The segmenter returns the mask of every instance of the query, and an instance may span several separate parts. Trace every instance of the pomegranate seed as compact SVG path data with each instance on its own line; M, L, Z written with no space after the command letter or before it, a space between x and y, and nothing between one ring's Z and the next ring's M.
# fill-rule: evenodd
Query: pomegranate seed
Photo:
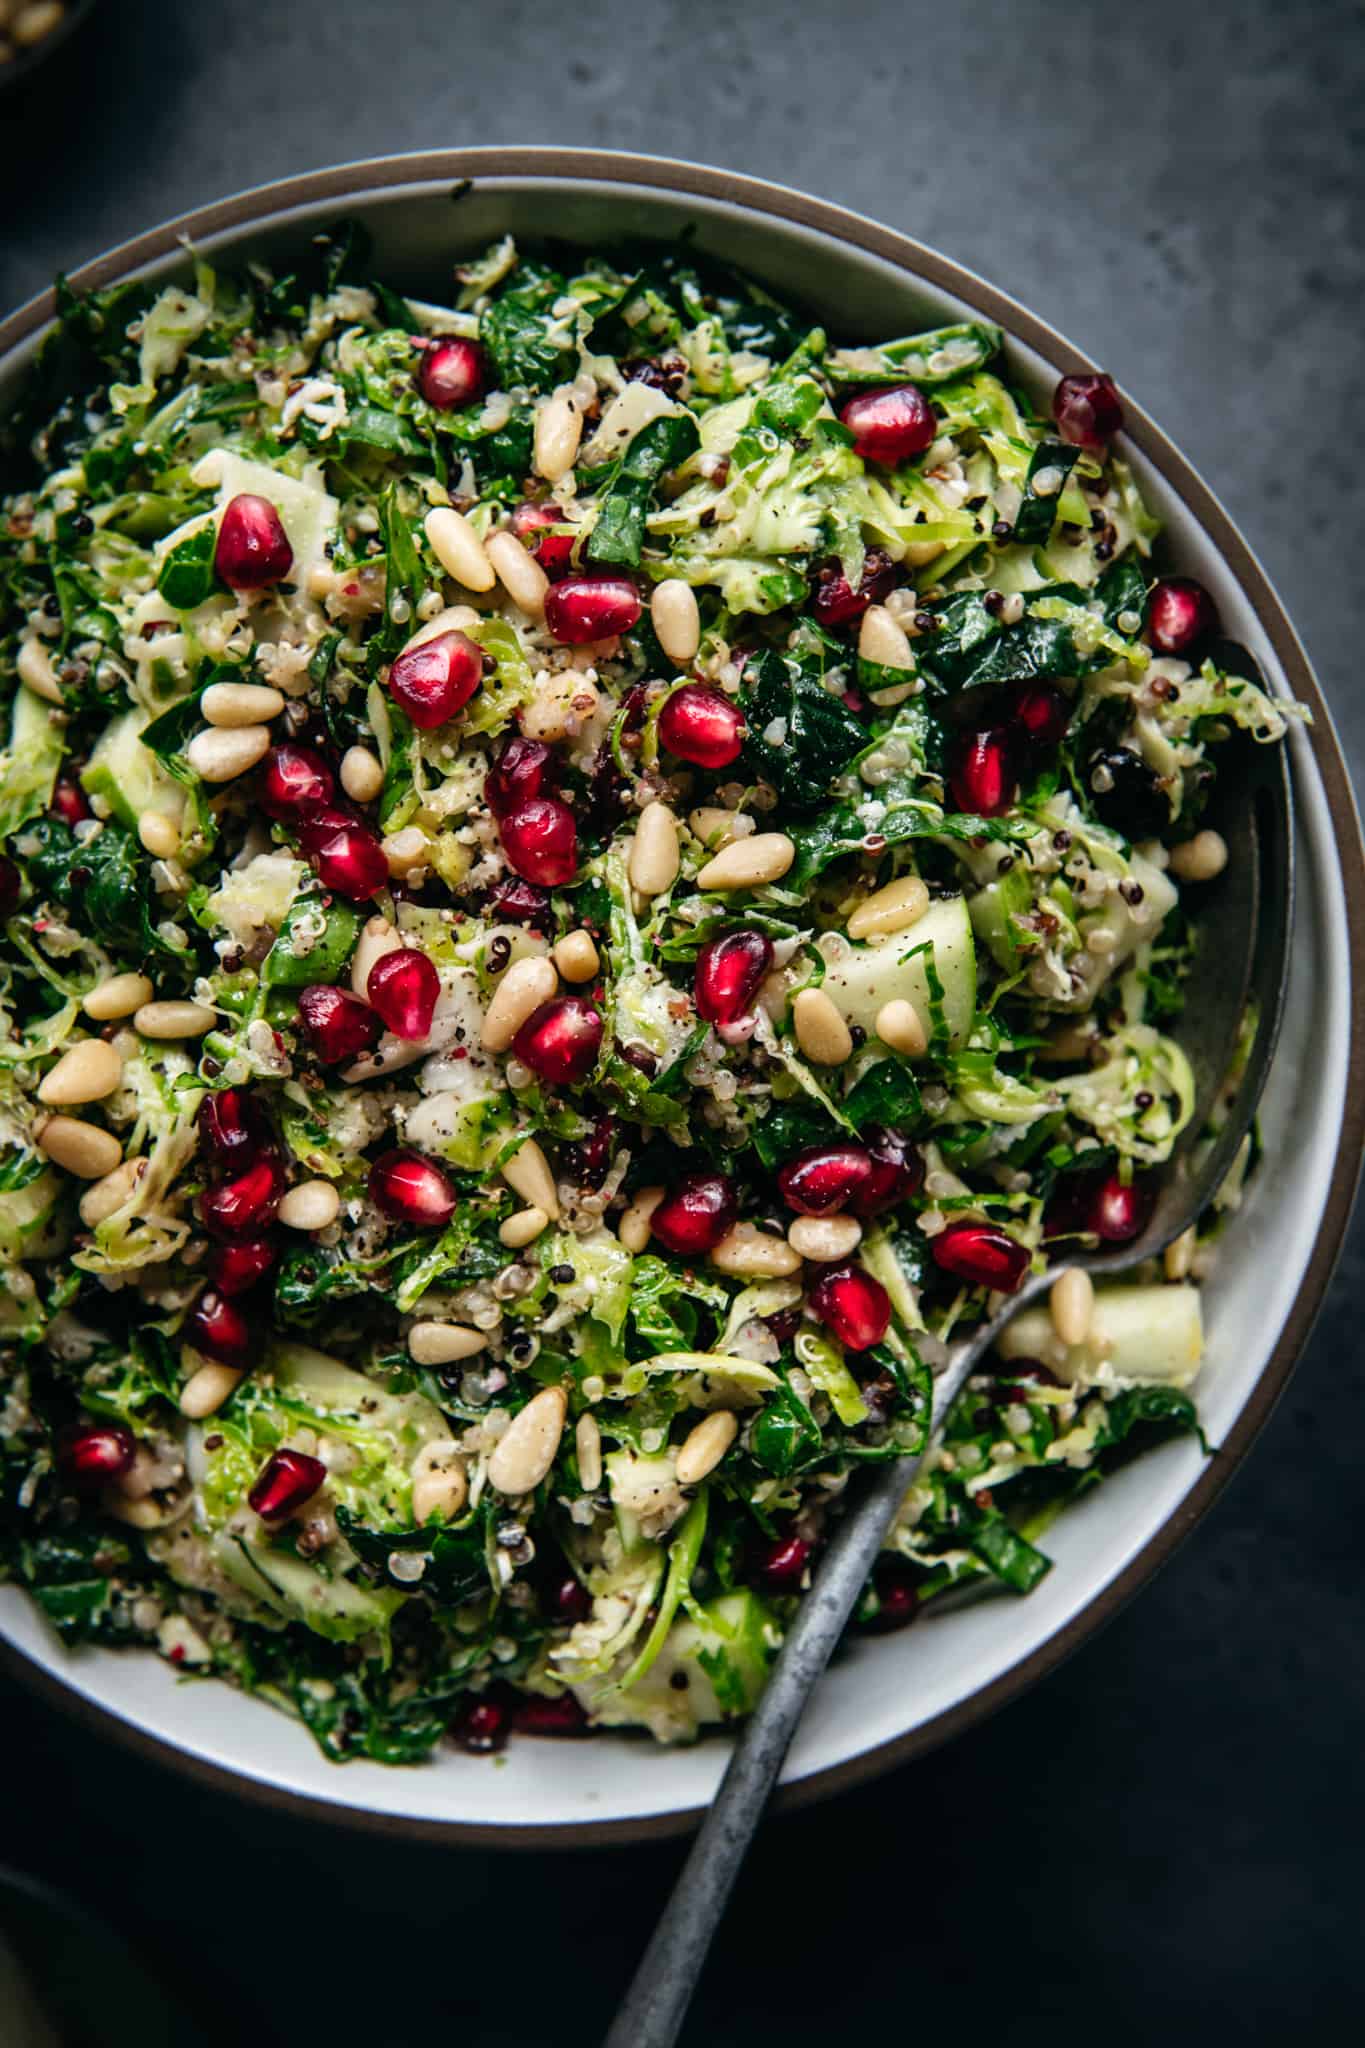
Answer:
M674 691L665 702L658 718L658 736L665 748L679 758L706 769L718 770L736 761L742 749L746 728L741 712L721 690L707 684L689 683Z
M1045 683L1029 683L1020 686L1015 698L1013 716L1016 724L1032 743L1047 746L1057 745L1066 733L1071 718L1072 704L1061 691Z
M380 1035L380 1019L369 1006L351 993L330 985L309 985L300 991L298 1005L300 1027L307 1046L319 1060L328 1065L356 1058L372 1048Z
M402 651L391 665L387 685L390 695L417 728L431 731L447 722L477 691L483 678L483 655L479 647L463 632L453 629Z
M809 1293L807 1302L816 1315L848 1350L865 1351L882 1342L891 1321L891 1304L884 1286L860 1266L848 1264L824 1269Z
M537 1008L514 1035L512 1049L517 1058L542 1079L556 1086L575 1086L584 1081L596 1062L603 1034L603 1017L594 1004L583 996L554 997Z
M850 1197L850 1208L858 1217L870 1217L912 1197L923 1184L925 1169L924 1155L898 1132L870 1125L862 1135L869 1159L869 1175Z
M408 1040L422 1040L429 1034L441 985L438 973L429 956L413 947L382 954L371 969L366 982L366 996L387 1028L396 1036Z
M694 977L694 997L699 1016L716 1025L734 1025L750 1013L758 990L771 968L774 955L770 939L753 929L741 929L707 942L697 953Z
M858 618L875 602L880 602L893 588L895 577L894 565L883 551L873 548L867 550L863 574L856 592L850 585L836 561L826 561L819 570L812 594L812 610L823 625L834 625Z
M872 1176L872 1158L861 1145L851 1144L808 1147L783 1166L777 1175L778 1188L787 1206L805 1216L821 1216L843 1211L865 1187Z
M1031 1255L1027 1247L997 1226L969 1221L961 1221L950 1224L931 1241L932 1257L941 1269L973 1285L1005 1293L1016 1291L1029 1267Z
M282 1448L271 1455L247 1494L248 1505L264 1520L281 1519L298 1509L315 1495L327 1478L327 1468L320 1459L292 1449Z
M444 1226L454 1212L459 1197L454 1182L442 1168L413 1149L393 1149L380 1156L371 1166L368 1183L370 1198L392 1220L432 1227Z
M575 534L566 532L548 532L543 529L567 523L562 509L554 504L534 504L528 501L517 505L511 516L511 531L533 555L550 581L558 581L571 572Z
M1149 603L1148 636L1152 647L1162 656L1185 656L1218 628L1218 618L1213 602L1206 589L1194 579L1166 578L1155 584Z
M517 878L505 878L493 884L489 889L486 901L488 913L492 918L535 926L549 932L553 922L549 891Z
M574 1186L589 1191L600 1188L606 1177L612 1159L616 1129L615 1119L607 1115L598 1119L589 1135L568 1147L561 1158L565 1178Z
M464 1749L475 1754L493 1753L505 1746L508 1733L508 1712L500 1701L484 1697L474 1697L461 1707L450 1723L450 1735Z
M309 848L319 878L325 886L353 902L365 902L389 882L388 863L379 839L366 827L347 821L334 826Z
M197 1112L196 1125L201 1146L218 1167L242 1167L272 1143L272 1135L267 1116L259 1098L237 1088L228 1088L204 1097Z
M320 846L338 831L363 825L359 813L350 805L342 803L329 803L320 809L292 821L295 834L303 851L312 857Z
M83 792L75 782L63 777L55 784L50 812L68 825L73 826L89 818L92 814Z
M0 854L0 917L9 917L18 904L21 888L21 874L14 861L7 856Z
M429 344L423 350L417 372L417 384L422 395L437 411L450 411L471 405L480 397L487 384L487 364L484 351L477 341L452 336Z
M874 1584L877 1601L877 1611L865 1625L872 1633L889 1633L900 1629L914 1620L919 1612L919 1595L916 1583L905 1571L892 1565L883 1565L874 1573Z
M315 748L303 744L283 743L272 748L266 758L260 797L262 807L271 818L281 822L292 823L323 809L331 802L335 786L332 771L323 757Z
M227 505L220 521L213 562L218 576L233 589L248 590L261 588L277 583L287 575L293 563L293 552L276 508L269 500L249 492L236 495Z
M272 1269L277 1257L277 1246L265 1237L217 1244L210 1247L205 1269L207 1281L220 1295L234 1297L248 1292Z
M792 1590L799 1584L814 1549L810 1541L794 1534L788 1534L772 1544L763 1555L758 1566L759 1576L768 1589L779 1593Z
M59 1436L56 1449L57 1463L64 1477L78 1487L94 1486L119 1476L131 1467L136 1451L136 1441L131 1430L121 1424L109 1422L73 1426Z
M575 1576L568 1574L553 1589L550 1602L553 1618L558 1622L571 1625L586 1620L592 1610L592 1599L587 1590Z
M681 1176L673 1189L651 1215L650 1230L666 1248L681 1256L700 1256L712 1250L728 1232L736 1218L737 1200L732 1182L724 1175L695 1171Z
M1123 426L1122 406L1112 379L1103 373L1064 376L1057 384L1053 399L1053 417L1063 440L1073 446L1102 451Z
M839 408L839 417L854 435L854 452L865 460L893 466L925 451L937 436L938 424L930 402L915 384L907 384L856 393Z
M958 811L985 818L999 816L1010 808L1017 792L1017 777L1013 747L1009 735L1000 731L963 735L953 747L948 782L953 801Z
M545 622L554 640L569 645L585 644L617 636L631 630L641 617L641 601L633 583L625 577L572 574L553 585L545 600Z
M201 1353L238 1370L245 1370L250 1362L254 1343L253 1332L244 1313L236 1301L210 1289L202 1293L184 1323L182 1333L186 1341Z
M565 885L573 879L578 867L577 826L568 806L555 797L536 797L523 804L499 822L503 849L510 866L525 880L546 888Z
M484 798L491 811L501 819L533 799L552 796L557 778L557 761L546 743L517 735L505 743L484 782Z
M1125 1243L1138 1235L1148 1221L1156 1197L1153 1189L1136 1180L1125 1184L1116 1172L1066 1175L1061 1180L1047 1211L1046 1225L1049 1235L1088 1232L1106 1242Z
M567 1692L553 1699L540 1696L527 1696L519 1699L513 1710L512 1725L518 1733L546 1736L573 1736L586 1732L588 1724L586 1712L572 1693Z
M258 1159L233 1178L205 1190L200 1197L200 1213L205 1226L216 1236L227 1238L254 1236L271 1221L284 1189L284 1176L277 1159L268 1155Z

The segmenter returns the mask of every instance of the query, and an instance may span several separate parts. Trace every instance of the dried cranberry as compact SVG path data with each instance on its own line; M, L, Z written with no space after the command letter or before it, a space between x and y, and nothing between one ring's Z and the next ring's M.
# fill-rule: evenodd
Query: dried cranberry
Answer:
M771 968L774 956L772 943L763 933L746 928L724 934L700 947L694 968L694 997L699 1016L716 1025L734 1025L750 1013L760 987Z
M618 636L632 629L640 618L642 607L638 592L630 580L619 576L574 574L552 585L545 599L545 623L552 637L561 644L580 645Z
M960 812L985 818L999 816L1010 808L1017 792L1017 772L1014 746L1009 735L1000 731L962 735L951 748L948 782L953 803Z
M277 583L287 575L293 563L293 552L276 508L269 500L249 492L236 495L222 513L215 546L214 565L218 576L232 588L242 590L258 589Z
M322 1063L331 1065L356 1058L373 1048L380 1034L380 1019L372 1009L353 994L334 986L319 984L302 988L298 1000L298 1012L301 1030L308 1047Z
M449 411L469 406L479 398L486 387L488 375L485 352L477 341L461 337L447 337L427 344L423 349L417 371L417 383L422 396L438 411Z
M260 792L261 806L272 819L291 824L322 810L331 802L335 786L333 774L325 759L315 748L303 744L283 743L272 747L266 758Z
M136 1451L136 1440L131 1430L113 1421L75 1425L59 1435L56 1448L56 1460L63 1477L78 1488L97 1486L126 1472L132 1465Z
M787 1206L802 1215L814 1217L840 1213L853 1204L872 1176L872 1161L869 1152L857 1143L810 1146L780 1168L777 1178L778 1188Z
M365 995L389 1031L396 1036L409 1041L423 1040L431 1030L435 1006L440 993L440 978L429 956L414 947L393 950L379 957L369 972Z
M651 1232L667 1249L683 1257L698 1257L710 1252L732 1228L737 1211L737 1199L733 1184L725 1175L703 1172L684 1173L650 1216Z
M500 821L501 842L509 864L522 878L543 887L563 886L572 881L578 866L577 830L572 811L556 797L534 797Z
M939 428L931 404L916 385L908 384L857 392L841 405L838 416L854 435L854 452L865 460L893 466L925 452L935 439Z
M1112 379L1106 374L1080 374L1062 377L1055 388L1052 410L1061 438L1070 445L1102 452L1123 426L1122 406Z
M856 591L852 588L837 561L831 558L820 566L812 593L812 609L821 623L828 626L843 623L860 617L872 604L882 601L895 585L895 570L890 558L880 549L868 548L863 573Z
M200 1197L200 1213L205 1226L216 1236L228 1238L255 1236L272 1220L285 1186L283 1171L274 1155L265 1155L257 1159L235 1176L203 1191Z
M244 1371L250 1363L254 1344L254 1333L238 1302L210 1288L202 1293L187 1317L182 1331L186 1342L199 1352L239 1371Z
M860 1266L849 1264L825 1268L808 1294L808 1303L816 1315L847 1349L857 1351L869 1350L883 1340L891 1320L891 1304L884 1286Z
M938 1267L971 1285L1005 1293L1015 1293L1028 1270L1031 1256L1027 1247L1005 1231L993 1225L965 1220L951 1223L931 1241L931 1253Z
M387 686L390 695L416 728L432 731L447 722L479 689L483 675L483 651L465 633L452 629L405 648L391 664Z
M320 1459L293 1449L282 1448L272 1454L248 1492L247 1501L252 1510L264 1520L280 1519L296 1511L316 1494L327 1478L327 1468Z
M263 1237L237 1240L211 1245L205 1265L205 1272L209 1285L223 1296L234 1297L250 1291L272 1268L278 1256L277 1245L271 1240Z
M1148 637L1154 650L1161 656L1186 657L1217 630L1219 621L1212 599L1204 586L1191 578L1167 578L1156 582L1150 597L1148 617Z
M742 750L746 727L743 716L733 702L720 690L708 684L689 683L676 690L666 699L658 718L658 736L663 746L677 757L708 770L720 770L735 761Z
M553 796L557 781L557 762L549 747L540 741L514 734L506 741L484 782L484 798L490 810L502 819L532 799Z
M455 1184L441 1167L414 1150L403 1148L386 1152L371 1165L368 1184L370 1197L385 1215L394 1220L429 1227L442 1227L453 1214L459 1198Z
M552 998L538 1007L514 1035L512 1047L515 1056L537 1076L555 1086L576 1086L582 1083L595 1066L603 1035L603 1018L599 1009L585 997L571 995Z

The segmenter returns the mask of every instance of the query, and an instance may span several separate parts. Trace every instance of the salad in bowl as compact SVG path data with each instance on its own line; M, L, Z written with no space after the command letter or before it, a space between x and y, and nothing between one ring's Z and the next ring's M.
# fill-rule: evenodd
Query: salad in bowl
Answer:
M363 235L341 226L287 275L254 265L65 298L7 431L0 543L0 659L10 722L1 789L3 1564L66 1638L140 1647L298 1714L330 1757L414 1762L445 1738L492 1751L510 1734L634 1726L680 1741L751 1708L848 1485L923 1441L946 1341L1062 1250L1136 1237L1195 1099L1178 1020L1197 993L1198 903L1228 858L1203 816L1227 740L1280 741L1287 712L1221 630L1207 592L1160 563L1158 530L1124 458L1122 404L1105 376L1063 377L1045 413L1012 382L999 331L979 321L872 343L830 334L743 277L674 246L533 252L505 238L457 270L447 302L416 301L369 274ZM948 1421L898 1515L854 1625L895 1629L952 1587L1038 1583L1050 1519L1156 1434L1197 1428L1201 1272L1254 1153L1249 1140L1211 1218L1131 1282L1096 1289L1079 1273L1016 1318Z

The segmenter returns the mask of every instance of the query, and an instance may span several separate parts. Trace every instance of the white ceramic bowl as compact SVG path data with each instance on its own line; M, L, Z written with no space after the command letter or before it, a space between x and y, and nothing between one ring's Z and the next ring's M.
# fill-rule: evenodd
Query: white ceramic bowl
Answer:
M784 1799L811 1798L931 1747L1049 1670L1147 1577L1212 1500L1270 1408L1303 1344L1341 1243L1362 1149L1364 1028L1350 968L1365 939L1365 869L1350 789L1325 708L1280 604L1223 510L1156 428L1129 406L1129 433L1145 492L1167 523L1171 558L1211 588L1229 632L1249 645L1277 687L1312 707L1314 727L1292 735L1301 890L1286 1022L1263 1113L1274 1170L1257 1175L1207 1292L1208 1355L1198 1392L1215 1459L1183 1440L1143 1457L1075 1507L1049 1532L1056 1568L1027 1600L988 1599L933 1617L905 1633L860 1643L820 1685L785 1770ZM1032 315L936 254L862 219L779 188L681 164L571 150L454 151L358 164L268 187L172 222L77 272L77 288L175 269L186 237L206 254L282 255L342 213L361 216L373 236L376 273L435 296L453 261L503 233L597 243L694 231L699 246L743 266L849 334L883 337L980 312L1007 329L1012 373L1045 395L1060 371L1095 367ZM497 1765L445 1748L423 1769L327 1764L301 1726L214 1683L183 1683L154 1655L63 1649L19 1590L0 1588L0 1623L25 1675L169 1760L250 1793L389 1828L516 1843L635 1836L686 1826L710 1800L728 1755L722 1739L671 1752L619 1735L570 1744L519 1739ZM44 297L0 327L0 405L31 354L53 309Z

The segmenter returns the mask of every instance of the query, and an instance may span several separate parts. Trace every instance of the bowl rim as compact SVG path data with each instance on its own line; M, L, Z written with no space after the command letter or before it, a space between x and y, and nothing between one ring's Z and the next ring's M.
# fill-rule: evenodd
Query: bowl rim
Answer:
M1365 1151L1365 994L1349 963L1365 954L1365 846L1351 784L1329 712L1301 642L1258 559L1208 484L1125 390L1125 430L1168 487L1204 528L1266 634L1294 694L1313 714L1306 735L1334 829L1344 900L1350 1027L1345 1106L1316 1244L1277 1342L1236 1420L1178 1507L1099 1594L1034 1650L970 1695L915 1727L777 1790L778 1811L793 1811L867 1781L969 1729L1049 1673L1121 1609L1171 1555L1220 1494L1275 1406L1316 1320L1343 1246ZM455 148L363 158L266 183L181 214L90 259L67 276L76 291L102 288L174 253L178 244L248 228L295 209L441 183L568 181L632 186L733 207L841 241L950 294L1032 349L1060 374L1098 370L1093 359L1006 293L936 250L858 213L775 183L678 159L595 149L531 145ZM692 1831L704 1815L700 1806L644 1816L574 1823L468 1822L375 1812L293 1791L193 1755L77 1692L10 1643L0 1639L0 1666L86 1725L216 1790L300 1817L397 1837L514 1848L579 1847L658 1839ZM28 341L56 317L56 292L49 287L0 322L0 360Z

